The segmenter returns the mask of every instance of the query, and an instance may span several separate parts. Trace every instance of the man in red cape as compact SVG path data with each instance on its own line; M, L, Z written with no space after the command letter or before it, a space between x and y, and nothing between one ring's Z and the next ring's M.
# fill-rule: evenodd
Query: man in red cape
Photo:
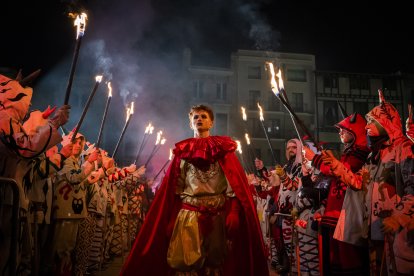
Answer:
M226 221L227 246L222 251L228 250L219 274L226 275L269 275L267 260L265 254L264 245L257 216L245 173L239 161L234 153L237 147L236 143L228 137L222 136L209 136L209 130L214 119L211 109L202 105L192 107L190 114L190 122L197 138L190 138L177 143L174 151L175 155L150 208L143 225L136 239L132 249L121 271L121 275L168 275L181 274L176 270L172 269L167 261L167 257L174 225L181 209L187 208L177 192L177 188L181 172L180 164L183 160L197 167L218 162L235 195L232 199L226 198L223 210ZM203 225L200 218L204 213L199 209L198 216L198 227L201 233L207 225ZM232 220L231 216L235 201L239 206L237 210L238 218ZM233 228L230 236L229 227ZM206 273L199 270L195 273Z

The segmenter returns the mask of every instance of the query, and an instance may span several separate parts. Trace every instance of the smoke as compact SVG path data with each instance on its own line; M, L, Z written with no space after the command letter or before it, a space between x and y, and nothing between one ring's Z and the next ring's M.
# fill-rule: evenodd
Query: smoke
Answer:
M190 48L193 54L192 64L221 67L228 67L231 52L241 49L277 49L278 32L272 30L265 17L261 15L257 5L245 0L214 1L169 1L165 0L151 1L120 0L115 2L111 1L92 1L87 4L88 22L81 48L73 86L73 95L70 100L72 107L68 129L76 124L88 94L90 84L95 75L103 73L105 82L111 81L113 96L106 120L102 146L111 153L118 139L125 120L125 107L135 102L135 114L130 123L118 152L118 162L126 164L133 160L146 126L151 121L157 131L162 129L167 142L151 162L149 169L158 170L169 156L169 149L178 141L192 134L188 127L187 115L190 105L188 98L192 86L183 67L183 52L185 48ZM90 140L94 140L99 128L106 99L102 90L107 91L105 84L101 87L92 103L81 131ZM54 79L46 78L43 89L53 91L58 102L65 87L72 54L68 53L67 58L57 65L49 75ZM143 160L150 151L154 141L148 141L147 148L143 150ZM51 89L51 83L58 79L60 85ZM74 43L73 39L67 43Z

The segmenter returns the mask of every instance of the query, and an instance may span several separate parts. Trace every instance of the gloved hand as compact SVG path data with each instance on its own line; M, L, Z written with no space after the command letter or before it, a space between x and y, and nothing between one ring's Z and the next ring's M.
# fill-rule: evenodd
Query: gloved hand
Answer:
M62 147L61 151L60 149L60 154L61 154L66 158L70 157L72 155L73 145L74 144L70 143Z
M93 171L88 177L88 179L87 177L89 183L91 183L91 184L96 182L100 179L104 178L105 176L105 174L103 168L98 169L97 171Z
M290 213L292 217L293 219L294 217L294 219L298 217L298 210L296 208L292 208L291 212Z
M146 169L144 165L143 165L137 169L133 172L133 175L138 178L142 177L145 173Z
M241 206L239 200L236 198L229 198L229 209L228 213L226 217L226 228L227 236L228 240L232 240L237 232L240 226L240 217L239 219L240 214L240 210Z
M283 167L282 167L279 165L278 164L275 168L275 172L282 180L286 178L287 177L286 172Z
M400 225L394 215L391 215L391 216L384 218L382 222L383 223L382 230L385 233L395 233L400 227Z
M330 167L333 172L340 164L341 166L341 162L338 160L336 158L333 154L332 151L327 150L323 150L322 153L322 160L324 164Z
M58 128L61 126L62 126L67 123L68 119L69 119L70 107L69 105L63 105L55 112L53 116L49 121L51 126L57 129Z
M315 156L315 154L307 145L303 145L302 152L303 155L308 161L312 161L314 156Z
M132 173L136 171L136 165L135 164L131 164L130 166L123 168L126 169L128 173Z

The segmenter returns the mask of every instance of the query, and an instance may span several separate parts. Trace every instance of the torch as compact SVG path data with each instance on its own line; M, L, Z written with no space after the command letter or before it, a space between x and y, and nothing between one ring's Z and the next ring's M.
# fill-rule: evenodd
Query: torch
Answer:
M74 140L75 142L76 136L82 124L88 109L93 98L101 81L102 81L102 76L99 75L95 77L96 81L94 86L90 94L84 107L83 111L79 120L74 131L71 141L73 144Z
M269 145L269 146L274 163L275 164L277 163L276 158L275 158L271 143L269 138L265 127L263 121L264 123L264 120L262 108L258 102L257 105L259 109L260 117L260 121L265 134L265 136Z
M322 150L320 146L316 141L313 136L304 124L302 120L298 117L296 113L295 113L287 100L286 92L284 88L283 81L280 68L277 75L279 82L279 86L275 79L275 74L273 64L269 62L266 62L269 68L271 73L271 88L276 97L280 100L286 109L287 109L291 116L293 124L297 133L299 140L303 143L302 139L297 126L296 123L300 124L299 125L315 146L318 150Z
M248 160L253 162L255 157L255 154L250 144L251 144L250 141L247 129L247 120L246 109L242 106L241 105L242 118L244 122L245 126L245 135L248 151ZM256 170L255 169L255 165L254 167L252 163L253 170L252 171ZM249 163L250 165L250 162Z
M240 161L244 169L247 170L243 155L243 153L241 143L239 140L235 140L235 141L237 145L237 149L235 150L239 153L240 157Z
M140 153L141 155L142 150L145 146L146 142L147 143L149 136L150 135L153 133L154 128L151 123L149 123L146 128L144 134L143 139L142 137L141 143L139 148L135 159L134 164L136 164L139 159Z
M134 102L131 103L131 108L127 108L127 114L126 121L124 125L123 129L117 143L113 153L112 156L112 158L114 158L116 154L120 144L122 140L126 130L128 126L132 116L134 113Z
M104 125L106 119L107 113L112 97L112 91L111 82L108 82L107 87L108 85L108 95L103 116L101 123L100 129L99 131L97 140L96 145L97 148L101 148L100 147L102 136Z
M81 13L83 14L77 16L74 22L74 26L77 26L76 43L70 71L69 79L68 82L64 101L64 105L67 105L69 101L70 94L72 86L74 74L75 71L80 48L81 42L85 32L87 15L85 13Z
M163 131L159 131L157 134L157 137L156 142L151 153L150 154L145 164L145 166L146 168L148 164L154 155L158 150L160 147L160 146L164 144L166 140L165 138L161 138L162 132Z
M162 167L159 171L155 176L153 179L154 180L156 179L165 168L167 165L172 159L173 153L171 147L170 149L170 153L169 158Z

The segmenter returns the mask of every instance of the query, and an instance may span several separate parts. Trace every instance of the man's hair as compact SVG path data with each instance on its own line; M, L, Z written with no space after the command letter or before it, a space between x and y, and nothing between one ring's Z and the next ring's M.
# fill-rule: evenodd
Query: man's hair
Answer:
M195 111L204 111L208 113L211 120L214 121L214 115L213 110L209 107L205 105L199 104L201 105L196 105L192 106L188 115L189 115L190 122L192 120L192 116Z

